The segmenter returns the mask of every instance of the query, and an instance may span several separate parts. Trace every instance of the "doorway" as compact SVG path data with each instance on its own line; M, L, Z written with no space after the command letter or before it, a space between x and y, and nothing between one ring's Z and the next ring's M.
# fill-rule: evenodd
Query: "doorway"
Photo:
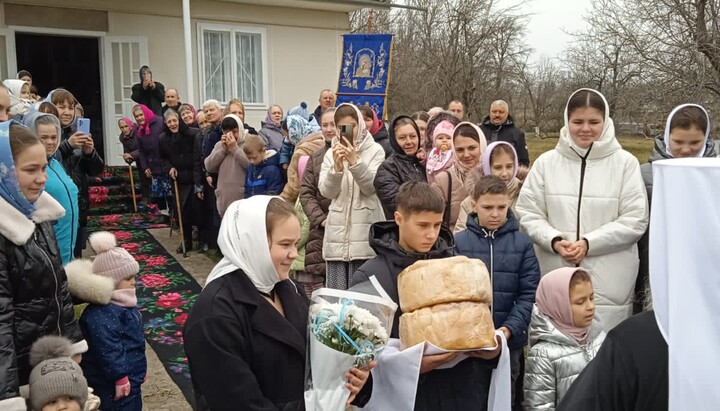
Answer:
M100 54L98 38L84 37L56 36L52 35L23 33L15 32L15 39L18 70L27 70L33 75L33 83L37 88L40 96L46 96L48 92L56 88L64 88L71 92L82 105L85 112L85 118L90 118L90 127L96 150L105 159L103 127L103 104L101 92Z

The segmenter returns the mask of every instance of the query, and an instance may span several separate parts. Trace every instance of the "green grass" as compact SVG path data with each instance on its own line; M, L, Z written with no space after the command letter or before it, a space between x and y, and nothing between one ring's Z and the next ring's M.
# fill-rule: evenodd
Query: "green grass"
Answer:
M623 149L634 155L638 159L641 164L647 162L652 150L654 143L654 139L646 139L642 137L619 137L618 139ZM554 148L557 144L558 140L557 136L550 136L544 139L537 137L532 134L528 133L526 140L531 160L537 159L539 155Z

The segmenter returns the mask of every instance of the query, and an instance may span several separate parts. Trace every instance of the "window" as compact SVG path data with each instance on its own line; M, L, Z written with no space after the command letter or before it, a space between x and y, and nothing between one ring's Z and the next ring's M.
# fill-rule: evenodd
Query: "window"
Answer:
M236 98L249 105L265 105L267 87L266 62L266 33L264 29L244 27L231 27L200 24L199 29L201 41L201 76L203 99L216 99L223 102Z

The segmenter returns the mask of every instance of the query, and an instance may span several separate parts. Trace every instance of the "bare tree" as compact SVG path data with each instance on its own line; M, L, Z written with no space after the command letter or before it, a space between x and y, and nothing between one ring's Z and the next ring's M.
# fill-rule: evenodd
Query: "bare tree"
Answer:
M519 12L518 6L501 6L494 0L407 0L408 4L424 8L426 12L411 10L396 10L383 17L377 14L372 17L387 23L387 27L375 26L395 35L394 40L389 97L389 107L392 113L405 113L444 104L453 99L459 99L465 103L469 117L477 119L493 99L501 97L507 98L506 91L515 81L530 50L526 46L524 40L524 29L526 17ZM367 11L362 10L351 17L352 29L361 32L366 25Z

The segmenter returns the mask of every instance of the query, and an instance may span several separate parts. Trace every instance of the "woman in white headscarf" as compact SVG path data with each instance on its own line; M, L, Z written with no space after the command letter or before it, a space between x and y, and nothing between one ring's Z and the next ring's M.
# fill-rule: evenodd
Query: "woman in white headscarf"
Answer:
M516 206L521 226L533 240L542 273L566 266L582 267L591 275L596 297L597 314L607 332L632 314L633 293L639 265L637 243L648 225L648 210L646 194L637 159L631 154L623 150L616 138L613 123L609 116L609 107L603 95L592 89L580 89L571 95L565 110L565 122L556 148L541 155L535 162L521 190Z
M255 196L232 203L227 209L220 228L218 243L224 257L211 273L187 320L184 331L184 346L189 362L198 410L304 410L304 392L306 341L309 301L298 286L289 279L289 271L297 255L296 245L300 238L300 225L293 206L277 197ZM371 388L361 391L369 377L369 370L351 369L347 375L347 387L351 393L349 402L362 406L368 401Z
M331 149L327 150L321 168L318 187L322 196L331 200L326 223L323 247L323 256L327 264L326 275L326 287L346 290L350 282L350 276L365 262L376 255L369 244L369 229L372 224L385 219L384 213L373 183L378 169L385 159L385 153L382 147L373 140L358 108L350 104L342 104L337 107L334 116L338 137L333 140ZM347 138L352 129L352 142ZM348 131L345 135L341 132L343 128Z

